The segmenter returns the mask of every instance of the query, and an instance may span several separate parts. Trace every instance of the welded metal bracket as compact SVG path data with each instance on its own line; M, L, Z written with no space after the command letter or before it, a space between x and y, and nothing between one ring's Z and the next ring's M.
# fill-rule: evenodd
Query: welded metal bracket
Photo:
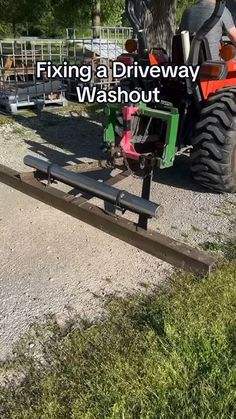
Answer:
M142 106L140 109L140 115L147 116L151 118L156 118L165 121L167 125L165 138L165 142L164 149L162 157L158 158L158 166L160 169L172 167L175 159L176 151L176 145L178 132L179 120L179 113L177 108L171 107L164 109L156 109L150 108L146 106Z

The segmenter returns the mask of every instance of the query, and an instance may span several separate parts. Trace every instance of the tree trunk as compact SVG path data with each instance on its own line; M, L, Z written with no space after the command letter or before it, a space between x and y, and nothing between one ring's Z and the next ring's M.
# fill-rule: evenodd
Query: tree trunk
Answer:
M141 0L137 6L137 10L138 14L143 26L146 30L148 45L149 48L156 47L164 47L170 54L172 42L172 38L175 32L176 28L176 0Z
M12 22L13 36L14 40L16 37L16 23L14 22Z
M100 34L99 28L101 25L101 1L99 0L95 0L94 3L92 14L92 18L93 34L93 38L99 38Z

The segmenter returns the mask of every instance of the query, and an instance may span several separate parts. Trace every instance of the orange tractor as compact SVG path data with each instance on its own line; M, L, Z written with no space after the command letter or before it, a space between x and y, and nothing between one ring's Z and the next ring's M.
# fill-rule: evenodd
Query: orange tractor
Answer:
M167 168L173 165L176 156L189 149L191 157L191 168L194 179L204 186L218 192L236 193L236 63L234 59L236 51L233 45L227 42L222 46L219 61L212 61L206 35L220 19L225 7L225 0L218 0L212 15L195 35L190 37L189 53L187 61L183 60L185 55L182 34L175 35L173 39L172 54L168 61L168 65L181 65L185 63L195 69L198 65L200 69L197 79L193 82L189 79L172 78L146 79L129 78L120 82L128 90L149 90L157 86L161 94L159 103L152 102L148 105L141 103L134 105L128 103L109 105L107 111L108 115L104 138L104 148L109 154L113 161L118 157L122 156L131 169L140 166L150 172L154 167ZM144 30L139 22L136 11L140 3L133 0L126 0L127 14L136 34L137 41L131 40L127 42L128 53L120 55L119 60L127 65L138 62L142 67L153 65L166 66L166 53L162 47L148 49Z

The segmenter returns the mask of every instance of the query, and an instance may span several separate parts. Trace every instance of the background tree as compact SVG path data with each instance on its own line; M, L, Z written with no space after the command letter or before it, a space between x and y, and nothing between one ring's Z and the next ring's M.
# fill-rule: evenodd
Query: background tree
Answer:
M0 18L0 22L6 25L11 25L14 38L17 34L17 25L19 25L23 28L27 28L29 24L31 25L36 24L50 6L50 0L0 0L0 11L1 9Z
M123 18L125 13L125 0L114 0L116 1L108 0L101 0L101 20L103 24L107 24L113 26L118 25L122 25Z
M99 36L99 32L98 27L101 26L101 0L95 0L92 5L92 26L94 27L93 32L93 38L98 38Z
M51 4L53 12L54 17L58 25L64 28L70 28L68 27L74 28L77 26L86 24L90 23L91 13L91 1L81 0L51 0Z
M184 9L188 7L195 0L141 0L138 2L136 2L136 11L143 28L145 28L149 47L160 46L165 47L169 53L171 49L172 38L176 30L176 26L179 22L183 13Z
M17 2L13 0L0 0L0 8L1 14L0 18L2 23L6 25L11 25L11 29L14 36L15 38L16 34L16 27L17 23L21 23L21 21L22 15L21 10Z
M143 27L145 28L149 47L160 46L165 48L170 52L172 38L175 32L176 28L176 14L177 0L141 0L137 6L136 5L136 10Z
M96 22L95 26L104 25L114 26L116 25L129 24L125 16L125 0L0 0L0 36L7 35L28 35L64 36L66 28L70 27L80 29L85 26L90 26ZM177 10L177 23L183 11L193 0L141 0L137 2L137 7L140 19L147 29L148 40L150 45L162 45L170 47L171 37L175 30L176 12Z

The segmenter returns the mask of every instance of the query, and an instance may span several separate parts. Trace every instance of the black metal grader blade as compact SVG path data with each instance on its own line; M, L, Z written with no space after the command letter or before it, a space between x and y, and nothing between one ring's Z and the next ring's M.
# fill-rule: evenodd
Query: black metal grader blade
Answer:
M0 182L25 194L76 218L82 221L143 251L176 267L203 276L208 275L215 266L216 260L211 256L197 249L154 231L141 228L138 224L132 222L118 215L110 213L99 207L92 204L88 200L93 197L87 194L78 197L62 191L49 184L45 184L42 180L43 176L37 171L29 172L23 174L0 164ZM125 176L118 175L117 181L120 181ZM117 179L113 178L110 184L115 184Z

